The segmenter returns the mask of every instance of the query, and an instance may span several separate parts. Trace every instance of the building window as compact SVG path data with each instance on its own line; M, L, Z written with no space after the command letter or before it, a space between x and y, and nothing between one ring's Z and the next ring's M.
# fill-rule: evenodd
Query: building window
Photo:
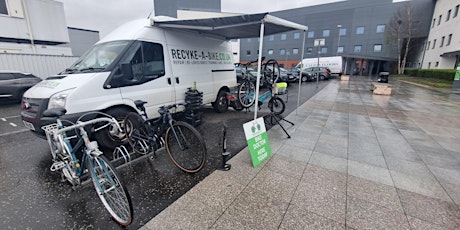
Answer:
M272 55L273 53L273 49L269 49L268 52L269 55Z
M429 49L431 45L431 41L428 41L426 48L426 50L430 50Z
M313 48L311 47L307 47L307 53L312 53L313 52Z
M439 17L437 25L439 26L441 22L442 18L442 15L439 15Z
M326 29L327 30L323 30L323 37L329 37L330 34L330 30Z
M339 36L343 36L346 35L347 31L347 29L345 28L340 28L339 32Z
M446 18L446 21L449 21L451 15L451 11L453 10L448 10Z
M328 51L327 47L321 47L321 53L324 54L328 52Z
M270 35L268 40L270 41L274 41L275 36L274 35Z
M299 49L297 48L293 48L292 50L292 54L298 54L299 53Z
M434 49L436 45L436 38L435 40L434 38L433 43L432 49Z
M3 14L8 15L8 9L7 11L6 1L4 0L0 0L0 14Z
M249 55L247 56L251 55L251 50L246 50L246 55Z
M362 48L362 46L360 45L355 45L354 48L354 52L361 52Z
M299 32L295 32L294 35L294 39L299 39L300 37L300 33Z
M435 17L434 19L433 17L432 28L434 28L436 21Z
M286 36L287 38L286 34L281 34L281 40L286 40Z
M385 32L385 25L377 25L376 33L381 33Z
M280 49L280 55L285 55L286 54L286 50L284 49Z
M364 34L364 31L365 27L361 26L362 27L357 27L356 32L356 34Z
M339 46L337 50L337 53L343 53L344 49L344 47L343 46Z
M443 47L445 39L445 36L443 36L441 40L440 47Z
M429 62L428 65L428 69L432 68L431 67L431 62Z
M460 5L457 5L455 9L454 16L453 15L454 18L457 17L459 10Z
M452 38L452 34L449 34L447 41L446 46L449 46L451 42Z
M310 31L307 33L307 37L310 38L314 38L314 31Z
M381 52L382 48L382 45L380 44L375 44L374 47L374 52Z
M439 66L439 62L438 61L435 63L435 67L438 67Z

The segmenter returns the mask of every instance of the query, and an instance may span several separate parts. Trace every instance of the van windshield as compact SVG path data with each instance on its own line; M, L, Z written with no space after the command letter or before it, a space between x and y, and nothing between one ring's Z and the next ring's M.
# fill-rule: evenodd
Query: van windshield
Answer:
M114 42L109 42L95 45L89 50L69 68L62 72L68 74L80 72L100 72L106 70L130 43L130 41L112 41Z

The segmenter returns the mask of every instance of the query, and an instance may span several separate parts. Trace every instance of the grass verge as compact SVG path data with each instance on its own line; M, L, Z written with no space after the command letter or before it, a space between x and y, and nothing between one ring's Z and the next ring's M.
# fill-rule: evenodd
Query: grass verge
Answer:
M402 80L415 83L429 86L437 88L452 88L452 81L443 80L443 79L432 78L428 78L412 77L408 75L394 75L390 76L392 77Z

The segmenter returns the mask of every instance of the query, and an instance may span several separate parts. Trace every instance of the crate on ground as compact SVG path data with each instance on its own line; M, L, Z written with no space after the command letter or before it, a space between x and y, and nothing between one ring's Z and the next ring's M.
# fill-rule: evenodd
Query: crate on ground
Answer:
M391 89L391 84L385 83L372 83L372 90L374 95L391 95L392 87Z
M286 103L288 100L288 96L287 83L285 82L278 82L280 83L276 83L275 87L274 92L276 95L285 95L286 97Z

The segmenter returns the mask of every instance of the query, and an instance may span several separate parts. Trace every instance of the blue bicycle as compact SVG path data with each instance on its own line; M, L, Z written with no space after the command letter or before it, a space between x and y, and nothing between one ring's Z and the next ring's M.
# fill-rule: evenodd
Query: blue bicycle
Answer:
M264 65L263 73L264 75L265 83L271 86L268 91L258 96L258 104L260 108L263 103L268 99L268 109L276 115L282 114L285 110L285 104L283 100L276 95L275 91L276 83L280 75L280 71L279 66L277 61L273 59L269 59ZM243 81L238 88L238 92L237 97L243 108L248 108L252 106L255 102L256 87L254 85L251 81Z
M93 125L94 129L94 133L109 126L114 128L110 132L123 132L115 118L103 113L96 113L105 116L83 121L90 115L95 113L88 113L83 115L74 123L59 118L67 112L62 108L53 108L43 112L44 117L55 119L56 123L41 127L45 132L51 150L52 162L51 171L59 171L63 180L67 180L74 188L81 185L84 177L89 174L92 179L96 192L106 209L116 222L123 226L129 225L132 221L133 208L130 196L119 175L115 168L99 149L97 141L91 141L85 128L86 126ZM86 164L86 168L81 166Z

